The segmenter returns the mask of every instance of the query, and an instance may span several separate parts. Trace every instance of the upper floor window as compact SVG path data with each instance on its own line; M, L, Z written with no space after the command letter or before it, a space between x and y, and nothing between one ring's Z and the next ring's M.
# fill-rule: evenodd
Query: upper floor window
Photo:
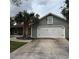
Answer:
M47 24L53 24L53 18L54 17L51 16L47 17Z

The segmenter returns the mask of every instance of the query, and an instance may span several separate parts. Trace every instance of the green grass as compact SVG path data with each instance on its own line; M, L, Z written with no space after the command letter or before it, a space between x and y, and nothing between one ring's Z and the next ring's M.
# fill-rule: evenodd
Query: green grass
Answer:
M18 48L24 45L25 44L27 43L23 42L18 42L10 41L10 52L12 52Z

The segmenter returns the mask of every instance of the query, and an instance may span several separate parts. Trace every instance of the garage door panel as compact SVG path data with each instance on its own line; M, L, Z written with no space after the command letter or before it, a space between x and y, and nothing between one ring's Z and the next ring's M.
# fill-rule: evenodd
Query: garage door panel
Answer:
M37 28L37 37L40 38L65 38L65 28L59 27L54 27L52 28Z

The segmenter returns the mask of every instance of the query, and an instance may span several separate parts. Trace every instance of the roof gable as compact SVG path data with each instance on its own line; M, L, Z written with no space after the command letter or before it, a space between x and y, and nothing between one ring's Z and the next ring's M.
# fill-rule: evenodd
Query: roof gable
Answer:
M62 18L54 14L50 13L46 15L39 19L41 19L41 20L46 17L49 16L54 16L60 19L65 20L67 19L63 18Z

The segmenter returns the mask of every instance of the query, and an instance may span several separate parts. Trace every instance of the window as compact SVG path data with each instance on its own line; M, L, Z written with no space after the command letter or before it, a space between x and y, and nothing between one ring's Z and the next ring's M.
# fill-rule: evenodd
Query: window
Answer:
M53 24L53 18L54 17L51 16L47 17L47 24Z

